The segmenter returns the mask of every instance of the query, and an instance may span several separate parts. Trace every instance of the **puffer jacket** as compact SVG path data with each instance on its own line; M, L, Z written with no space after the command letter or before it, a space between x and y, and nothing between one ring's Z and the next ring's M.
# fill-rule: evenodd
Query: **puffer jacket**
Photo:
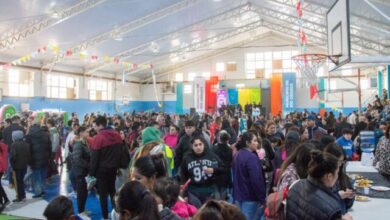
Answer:
M42 168L47 167L50 159L51 153L51 146L50 137L49 133L41 129L39 125L33 125L30 130L28 135L26 137L26 141L29 145L30 143L31 160L30 164L32 169L38 169Z
M159 212L160 218L162 220L183 220L183 219L179 217L168 208L165 208Z
M334 194L330 188L325 187L325 186L309 176L307 179L301 180L292 186L288 193L287 198L287 208L286 216L288 220L332 220L341 219L342 215L342 212L340 204L340 199Z
M27 169L27 167L30 162L31 158L30 147L25 141L19 140L13 143L11 148L10 149L10 159L12 167L15 170L22 170Z
M83 177L87 175L89 170L90 154L90 152L87 145L85 141L80 140L76 140L74 145L72 155L71 153L72 159L72 169L76 177Z

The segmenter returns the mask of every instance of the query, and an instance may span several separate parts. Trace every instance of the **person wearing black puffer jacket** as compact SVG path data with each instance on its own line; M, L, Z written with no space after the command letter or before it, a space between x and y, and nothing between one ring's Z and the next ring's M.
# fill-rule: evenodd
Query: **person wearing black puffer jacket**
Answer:
M181 167L181 179L183 183L191 179L191 180L188 186L188 195L189 203L193 205L199 209L203 203L214 195L216 188L215 176L225 171L219 158L210 150L206 140L202 136L198 136L191 139L192 150L186 154L182 162Z
M227 190L232 187L231 166L232 166L233 156L232 149L229 147L228 142L229 141L231 137L227 131L223 130L219 132L218 140L218 144L215 145L211 147L212 152L217 155L222 162L226 172L220 173L220 174L216 176L216 183L218 190L218 198L216 199L227 200L228 198L228 192Z
M50 137L49 133L43 130L39 125L39 121L35 121L31 127L26 137L26 142L30 144L31 160L30 164L32 171L32 183L34 190L35 196L34 194L33 198L38 198L44 196L44 186L47 174L47 170L49 162L51 155L51 146Z
M89 171L90 153L88 146L87 139L89 137L89 133L86 127L80 126L76 132L76 138L75 142L73 146L73 151L71 155L72 159L72 171L75 176L76 182L78 212L83 213L85 209L85 205L87 198L88 194L87 185L85 178L88 174Z
M311 154L311 160L309 164L308 173L309 175L307 179L300 180L291 186L287 196L286 219L293 220L307 220L311 219L322 220L338 220L340 219L347 220L353 219L349 213L342 215L342 209L340 205L340 198L332 192L332 187L337 183L339 168L341 164L338 159L338 158L331 154L318 151L313 151Z

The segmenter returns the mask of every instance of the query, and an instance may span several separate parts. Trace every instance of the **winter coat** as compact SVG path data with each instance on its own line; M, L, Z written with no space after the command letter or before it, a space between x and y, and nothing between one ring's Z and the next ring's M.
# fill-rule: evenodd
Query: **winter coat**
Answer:
M219 143L215 145L211 147L211 149L214 154L218 156L222 163L221 166L225 167L225 171L220 174L216 176L216 182L217 186L224 187L231 187L232 183L231 176L231 168L233 160L233 156L232 149L226 144Z
M195 194L198 192L214 192L215 186L215 176L225 171L225 169L221 166L222 164L218 156L213 153L206 145L203 153L199 155L195 154L192 150L186 154L182 162L181 168L181 172L182 181L185 182L189 179L192 179L187 189L191 192L195 192ZM203 170L204 167L210 168L214 168L214 173L210 174L206 174Z
M8 156L7 145L5 143L1 142L0 143L0 173L2 173L6 172L8 165Z
M178 134L174 135L168 134L164 137L164 143L168 145L170 148L175 149L177 144Z
M41 129L39 125L33 125L30 129L29 134L27 134L26 138L26 142L31 145L30 146L31 158L30 164L32 169L38 169L43 168L48 166L51 155L51 145L49 133Z
M309 133L309 139L315 139L319 140L323 135L327 134L327 131L324 129L320 127L316 126L314 127L309 127L307 128Z
M3 131L3 139L4 143L8 146L11 146L13 142L12 137L12 132L15 131L20 130L24 132L24 128L18 124L13 123L8 127L6 127Z
M51 127L49 131L50 133L50 138L52 146L51 145L52 149L52 153L56 153L58 149L60 146L60 136L56 127L52 127L52 129Z
M30 145L24 141L20 140L13 143L10 149L10 159L11 165L14 170L22 170L27 169L31 159Z
M187 219L188 219L196 214L197 210L198 209L194 206L183 201L178 200L175 204L171 209L175 214L182 218Z
M162 220L181 220L183 219L179 217L173 212L168 208L165 208L159 212L160 218Z
M379 172L386 175L390 175L390 140L385 137L383 138L382 138L378 145L375 153L374 166L378 167Z
M233 164L233 196L235 200L240 202L245 201L254 201L262 203L260 204L265 204L266 192L266 188L265 177L262 168L261 162L256 153L251 151L247 149L240 149L234 157Z
M286 211L288 220L332 220L341 219L342 212L340 204L340 199L333 193L331 189L326 187L321 183L314 179L309 176L307 179L301 180L293 185L289 190L287 197L287 204Z
M191 143L190 142L192 137L193 137L200 136L200 135L203 136L202 132L198 130L196 130L190 138L185 132L181 137L179 140L179 141L175 150L175 159L174 164L175 162L176 166L180 166L182 163L183 158L186 153L190 151L191 147Z
M98 134L94 137L91 148L90 173L91 176L96 176L97 172L102 171L117 169L120 167L121 156L123 147L123 142L118 132L111 128L104 128L98 132Z
M86 143L82 140L77 140L74 145L72 155L71 153L72 159L72 169L76 177L85 177L88 173L89 169L90 157L90 151Z

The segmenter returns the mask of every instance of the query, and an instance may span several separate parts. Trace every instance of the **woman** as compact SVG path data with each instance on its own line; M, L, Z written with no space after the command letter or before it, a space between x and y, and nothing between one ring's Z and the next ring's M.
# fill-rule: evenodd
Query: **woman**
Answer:
M270 139L275 138L282 140L284 140L284 139L283 135L279 132L277 132L277 127L275 122L271 121L269 121L266 125L265 130L266 128L266 138L270 140Z
M215 143L215 137L216 135L219 131L221 127L222 120L219 116L215 118L213 123L211 123L210 128L210 143Z
M181 165L181 179L183 183L190 179L192 179L188 186L188 193L189 203L193 205L198 208L208 199L212 197L216 189L215 175L217 175L224 172L224 169L220 167L222 165L219 159L209 148L206 140L202 136L198 136L191 139L192 150L185 155L183 161Z
M234 199L242 212L243 212L247 219L256 220L263 218L263 205L265 204L266 190L266 186L264 174L262 169L261 162L256 153L259 146L258 137L252 132L245 132L242 136L240 141L237 143L236 147L238 151L233 161L233 193Z
M228 119L223 119L222 124L221 130L224 130L228 132L231 137L229 141L229 144L233 144L237 142L237 135L234 129L232 128Z
M381 174L388 175L390 175L390 126L387 126L385 133L385 137L380 140L379 142L375 153L374 166L376 166Z
M3 144L3 132L0 132L0 181L2 178L3 174L6 172L8 163L8 155L7 146L4 142ZM1 206L0 208L0 212L9 204L9 200L2 185L1 180L0 182L0 202Z
M169 132L164 138L164 142L173 150L175 149L178 141L179 128L176 126L172 124L169 128Z
M311 158L311 154L310 153L313 147L311 144L305 143L298 146L293 152L283 163L281 167L280 176L278 179L277 190L279 192L290 186L294 182L297 180L306 178L308 170L308 165Z
M286 217L290 220L312 219L321 220L352 219L352 218L348 213L342 216L342 211L340 205L340 199L332 192L332 188L336 183L338 178L339 168L341 164L338 159L338 158L331 154L318 151L313 151L311 154L311 160L309 164L308 174L308 178L296 182L289 190L287 197Z
M307 128L303 127L301 127L299 132L300 136L300 141L302 142L306 142L304 141L309 140L309 133Z
M82 214L85 210L85 206L88 194L87 185L85 178L88 174L89 170L90 157L90 153L89 148L87 143L87 139L89 136L89 132L85 126L80 126L76 132L76 139L73 147L73 151L71 155L72 159L72 171L75 176L76 182L78 212Z
M153 156L148 156L142 157L137 160L134 165L134 169L132 170L131 177L130 177L132 181L138 181L142 183L144 185L151 191L153 190L153 187L157 178L163 177L167 176L167 165L162 155L151 155Z
M353 206L355 194L350 178L347 176L345 168L346 168L346 158L342 147L335 143L333 143L325 147L324 152L330 153L331 154L338 158L342 163L339 170L338 179L335 185L332 189L334 193L335 194L340 197L340 203L342 210L342 214L346 214L351 207Z
M141 183L137 181L131 181L122 186L116 198L116 210L119 215L119 220L159 220L160 218L157 206L156 200L147 188Z

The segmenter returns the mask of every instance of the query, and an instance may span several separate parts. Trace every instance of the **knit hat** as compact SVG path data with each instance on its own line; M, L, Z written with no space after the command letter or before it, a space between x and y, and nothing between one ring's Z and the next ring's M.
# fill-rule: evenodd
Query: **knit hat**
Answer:
M316 121L317 120L315 116L311 114L310 114L307 119L309 120Z
M14 142L20 140L22 140L24 136L23 131L19 130L15 130L17 131L13 131L12 134L12 139Z
M286 139L289 140L294 140L299 141L300 137L299 139L299 133L295 131L289 131L286 136Z
M154 142L160 142L161 139L160 138L161 135L159 130L157 128L153 127L148 127L142 131L142 136L141 134L142 141L142 145L145 145Z

